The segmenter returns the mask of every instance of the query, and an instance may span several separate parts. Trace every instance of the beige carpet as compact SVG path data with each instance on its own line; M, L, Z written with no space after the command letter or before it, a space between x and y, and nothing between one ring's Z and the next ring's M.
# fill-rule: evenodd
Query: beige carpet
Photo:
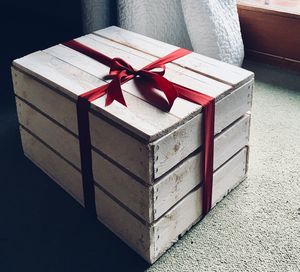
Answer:
M244 66L256 73L256 85L254 96L252 115L250 147L250 161L248 178L225 199L215 207L205 219L199 223L148 270L151 271L245 271L272 271L285 272L300 271L300 75L269 66L248 62Z
M300 76L274 67L255 63L246 63L247 67L256 73L256 88L254 96L250 159L249 178L213 209L204 220L191 229L187 234L151 267L100 223L89 216L83 208L40 170L24 157L22 153L13 99L0 102L0 262L0 272L34 271L45 272L138 271L194 271L205 272L218 271L223 272L264 271L285 272L300 271L300 91Z

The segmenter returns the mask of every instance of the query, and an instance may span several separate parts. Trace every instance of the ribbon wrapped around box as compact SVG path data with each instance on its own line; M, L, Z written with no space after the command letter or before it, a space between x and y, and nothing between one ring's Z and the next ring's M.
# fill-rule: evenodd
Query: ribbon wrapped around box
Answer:
M172 82L163 77L166 69L165 64L191 53L191 51L181 48L147 65L140 70L136 70L129 64L119 57L111 58L75 40L72 40L64 43L64 45L106 65L110 67L109 76L112 80L107 84L89 91L79 96L77 103L77 114L81 164L84 198L85 207L90 210L92 214L96 215L95 200L95 196L93 179L91 144L88 114L91 102L106 94L107 95L105 106L108 106L115 100L126 106L126 102L123 96L121 86L124 83L137 77L151 82L152 86L164 93L168 104L167 110L170 110L176 98L179 97L201 105L203 108L203 114L204 122L202 131L204 139L204 159L201 166L203 170L203 175L202 190L203 194L202 198L203 216L210 211L212 203L213 165L214 141L215 98Z
M195 224L245 178L247 174L250 115L253 87L253 73L202 55L116 27L108 27L68 42L37 51L13 61L12 74L22 145L24 154L62 188L95 215L97 219L148 262L153 263L182 235Z

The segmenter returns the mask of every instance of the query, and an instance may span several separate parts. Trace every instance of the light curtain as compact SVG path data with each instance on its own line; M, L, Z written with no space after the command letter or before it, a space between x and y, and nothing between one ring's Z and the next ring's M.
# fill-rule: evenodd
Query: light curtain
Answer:
M85 33L112 25L116 25L175 45L189 49L207 56L211 57L236 65L241 65L244 57L244 51L237 11L236 0L82 0L83 25Z

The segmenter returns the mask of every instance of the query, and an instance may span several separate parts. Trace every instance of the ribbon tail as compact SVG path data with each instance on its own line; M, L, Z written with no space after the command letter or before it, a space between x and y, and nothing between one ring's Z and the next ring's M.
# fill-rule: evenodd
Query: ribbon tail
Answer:
M84 202L84 206L91 212L92 216L96 217L95 195L94 186L94 182L92 166L91 143L89 121L89 115L90 101L79 95L77 103L77 110L78 130L79 142L81 162L81 166L83 186Z
M114 100L118 101L118 102L127 107L121 88L121 84L120 77L118 76L112 80L109 84L107 90L107 94L105 106L109 106Z
M204 156L203 167L204 171L203 176L203 215L207 214L210 210L212 206L212 198L213 176L213 169L214 147L214 130L215 108L215 104L214 99L205 105L203 110L204 126Z
M215 99L212 97L206 95L187 88L185 88L179 85L175 84L175 86L178 92L178 96L182 98L198 104L203 106L203 111L203 149L204 155L202 165L203 163L203 189L202 202L203 216L207 214L210 210L212 205L212 198L213 176L213 169L214 147L214 133L215 111Z

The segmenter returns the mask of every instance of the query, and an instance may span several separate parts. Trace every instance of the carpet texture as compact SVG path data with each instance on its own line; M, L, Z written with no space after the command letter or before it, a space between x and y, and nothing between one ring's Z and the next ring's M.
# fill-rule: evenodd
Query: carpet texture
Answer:
M248 178L221 202L199 223L148 270L153 272L164 271L271 271L300 272L300 76L293 73L289 73L271 66L248 62L244 66L256 73L256 85L253 102L250 144L250 154Z
M151 267L101 224L89 216L83 208L48 177L23 156L21 147L13 98L0 102L0 272L25 271L65 271L131 271L165 272L170 271L272 271L285 272L300 271L300 95L300 75L263 64L247 62L245 67L256 73L256 88L254 93L249 174L247 179L221 202L199 223L194 227Z

